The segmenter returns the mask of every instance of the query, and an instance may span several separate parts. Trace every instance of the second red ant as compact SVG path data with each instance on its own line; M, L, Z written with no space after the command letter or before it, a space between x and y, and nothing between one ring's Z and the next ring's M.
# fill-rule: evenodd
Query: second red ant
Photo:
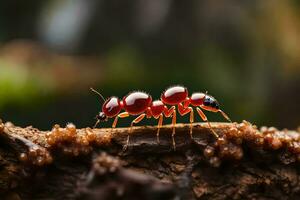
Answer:
M194 122L194 110L191 106L196 107L197 112L203 121L207 122L210 129L216 138L218 138L217 133L212 129L211 125L202 109L213 112L220 112L224 118L231 122L228 116L220 109L219 104L215 98L205 93L196 92L189 96L186 88L182 86L174 86L170 87L162 93L160 100L152 101L152 97L147 93L137 91L131 92L121 100L117 97L113 96L105 100L101 94L92 88L90 89L100 96L104 102L102 106L102 110L96 117L97 120L94 126L94 128L102 121L106 121L110 118L115 118L112 125L112 129L116 127L119 118L124 118L133 115L137 116L131 123L130 130L128 134L127 141L125 148L129 145L129 135L132 129L133 125L138 123L146 117L158 119L157 132L157 140L159 143L159 135L160 129L163 123L163 117L172 117L172 137L173 147L175 150L175 142L174 135L175 137L176 114L176 104L178 108L178 113L182 116L190 114L189 120L190 122L190 135L192 139L193 137L192 133L193 129L192 123ZM166 106L168 105L172 106L169 108ZM123 108L124 112L120 112Z

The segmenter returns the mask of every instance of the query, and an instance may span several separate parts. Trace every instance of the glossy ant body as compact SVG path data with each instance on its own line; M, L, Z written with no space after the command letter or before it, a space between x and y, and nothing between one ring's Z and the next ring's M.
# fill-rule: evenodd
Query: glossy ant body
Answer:
M117 97L113 96L105 100L101 94L95 90L91 88L91 90L99 95L104 101L101 112L96 117L97 121L94 126L95 128L100 121L106 121L110 118L115 117L112 128L116 127L119 118L124 118L133 115L138 115L131 123L131 129L135 123L136 124L146 117L149 118L153 117L158 120L157 139L159 143L159 132L163 122L163 117L172 117L172 136L173 146L175 150L175 141L174 137L175 133L176 115L176 104L178 107L178 113L182 116L190 113L190 134L192 139L192 124L194 121L194 110L190 105L196 107L197 112L203 121L207 122L213 134L218 138L218 136L212 128L207 118L201 109L213 112L220 112L227 120L231 122L229 118L219 107L219 103L211 96L206 93L193 93L189 98L187 88L180 86L173 86L164 91L161 96L161 99L153 101L151 96L143 92L132 92L127 95L121 100ZM128 146L129 140L129 134L128 134L126 147ZM121 112L122 108L126 112ZM171 104L170 108L166 107Z

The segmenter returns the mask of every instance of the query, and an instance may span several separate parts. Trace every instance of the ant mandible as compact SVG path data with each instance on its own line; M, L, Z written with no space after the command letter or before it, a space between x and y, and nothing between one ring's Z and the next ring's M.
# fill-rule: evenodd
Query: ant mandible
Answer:
M135 91L130 93L121 100L117 97L113 96L105 100L101 94L92 88L90 89L94 92L99 95L104 102L102 107L102 111L96 116L97 121L94 126L94 128L102 121L106 121L110 118L116 117L115 118L112 125L112 129L116 127L119 118L129 117L131 115L138 115L131 123L129 134L131 132L133 125L138 123L146 117L149 118L153 117L158 120L157 131L157 140L159 143L159 135L160 129L163 123L163 117L172 117L172 137L173 147L175 151L175 142L174 135L175 137L176 114L176 104L178 107L178 111L181 116L190 113L190 135L192 139L192 124L194 121L194 110L190 105L196 107L197 112L203 121L207 122L210 129L216 138L218 138L217 133L213 130L209 121L201 109L213 112L220 112L224 118L231 122L228 116L219 108L219 104L216 99L206 93L193 93L189 98L187 88L180 86L171 86L161 94L161 100L152 101L152 97L147 93ZM129 143L129 135L128 133L125 149ZM170 109L165 105L171 105ZM126 112L121 112L122 108Z

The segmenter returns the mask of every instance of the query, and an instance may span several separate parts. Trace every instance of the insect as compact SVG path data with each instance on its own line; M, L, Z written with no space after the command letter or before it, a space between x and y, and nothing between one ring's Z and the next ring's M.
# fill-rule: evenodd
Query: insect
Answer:
M190 114L190 135L193 139L192 131L193 126L192 125L194 121L194 109L190 106L196 107L196 111L203 121L207 122L210 129L217 139L219 135L213 130L210 123L207 118L202 109L213 112L220 112L224 118L231 122L230 118L229 118L225 112L221 110L219 104L215 98L211 96L206 93L202 93L198 92L194 93L189 97L188 95L188 91L185 87L181 86L174 86L170 87L162 93L161 98L162 102L166 105L177 105L178 109L178 113L182 116L187 115L185 114ZM176 113L175 111L172 122L173 126L172 134L173 146L175 149L175 142L174 137L175 133Z
M178 108L178 113L182 116L190 113L190 134L192 138L192 124L194 121L194 110L190 105L195 107L202 120L207 122L214 135L218 137L217 133L214 132L207 118L201 109L214 112L220 112L226 119L230 121L229 117L221 110L220 111L218 102L211 96L205 93L193 93L189 98L187 88L180 86L173 86L163 92L160 100L152 101L152 97L147 93L135 91L128 94L121 100L117 97L113 96L105 100L101 94L92 88L90 89L100 96L103 101L102 110L96 117L97 120L94 126L95 127L102 121L106 121L110 118L114 118L112 128L116 127L119 118L124 118L133 115L137 116L131 123L129 134L131 131L133 126L141 121L145 118L152 118L158 119L157 131L156 136L159 143L159 135L160 129L163 123L163 117L169 118L172 117L172 137L173 147L175 150L175 142L174 135L175 137L176 114L176 104ZM128 133L125 149L129 143L129 135ZM169 109L167 105L171 106ZM124 112L120 111L124 110Z
M152 97L148 94L141 92L135 91L128 94L121 100L117 97L114 96L110 97L106 100L104 98L101 94L92 88L91 89L92 91L99 95L104 102L102 106L102 110L96 117L97 120L94 126L95 129L99 122L108 120L108 118L115 118L112 125L112 128L115 128L117 124L119 118L123 118L128 117L131 115L135 115L137 116L131 123L129 134L131 132L133 125L138 123L144 119L145 117L149 118L153 117L158 120L157 139L159 143L159 134L163 121L163 116L168 117L173 116L172 124L176 124L175 120L176 110L175 105L169 108L160 100L152 101ZM129 135L128 133L125 149L127 148L129 141ZM121 112L122 109L125 112Z

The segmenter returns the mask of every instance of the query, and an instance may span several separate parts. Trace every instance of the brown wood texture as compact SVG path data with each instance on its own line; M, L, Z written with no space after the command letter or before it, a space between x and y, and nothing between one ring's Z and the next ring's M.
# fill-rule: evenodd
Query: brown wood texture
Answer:
M300 133L296 131L284 130L263 127L259 130L249 123L245 121L241 123L212 123L213 128L220 138L215 138L206 123L193 124L193 139L189 133L189 124L176 124L176 148L174 152L171 136L172 129L170 125L163 126L160 132L160 143L156 138L157 127L153 126L142 126L133 128L130 134L130 141L127 150L123 149L129 132L129 128L105 129L76 128L72 134L63 128L56 127L58 131L41 131L31 127L21 128L9 123L0 123L0 199L71 199L206 199L300 199L299 165L300 151ZM51 135L56 135L54 141Z

